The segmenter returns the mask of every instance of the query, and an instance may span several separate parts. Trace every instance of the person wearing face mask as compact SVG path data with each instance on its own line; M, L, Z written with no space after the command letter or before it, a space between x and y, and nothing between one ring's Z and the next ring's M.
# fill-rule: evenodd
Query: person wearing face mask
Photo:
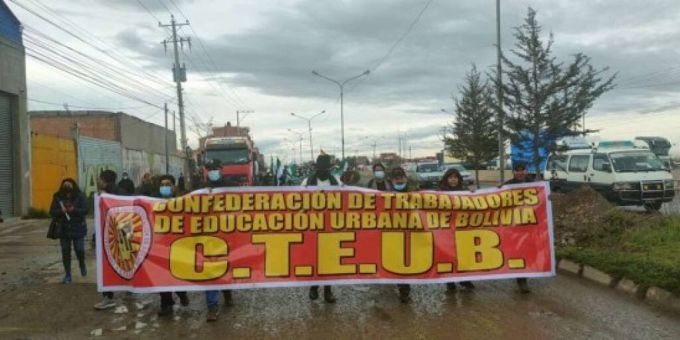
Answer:
M446 171L441 180L439 184L439 191L469 191L469 189L464 183L462 176L458 170L454 168L451 168ZM465 289L470 290L474 289L475 287L472 282L468 281L463 281L459 284L465 288ZM456 291L456 285L453 281L446 284L449 291Z
M75 181L71 177L63 180L58 191L54 194L50 209L50 216L62 225L62 231L60 239L62 254L62 261L65 274L63 280L64 285L72 282L71 267L71 247L72 245L78 260L81 274L83 277L87 275L87 270L85 261L84 238L87 232L86 220L85 219L88 211L84 194L80 191Z
M301 185L306 187L309 186L337 186L341 183L331 174L331 157L322 151L320 155L317 158L315 165L315 171L308 177L302 181ZM332 292L331 286L324 286L324 300L328 303L335 303L336 299ZM318 290L320 286L311 286L309 292L309 297L312 301L318 299L319 295Z
M210 191L215 188L230 186L237 186L237 184L227 180L222 176L221 169L221 162L218 160L211 160L206 163L207 177L206 188ZM220 291L215 290L205 291L206 297L207 309L207 316L206 318L208 322L216 322L219 314L219 295ZM232 295L230 290L222 290L222 294L224 299L224 306L230 306L233 304Z
M513 177L502 185L534 182L528 175L525 164L521 163L514 163L513 166ZM522 294L526 294L530 293L528 282L526 278L518 278L516 281L519 289Z
M123 172L121 181L118 183L118 187L120 191L121 195L132 196L135 192L135 188L134 183L129 177L127 172Z
M159 177L159 190L158 197L166 199L176 197L175 178L171 175L167 174ZM175 302L172 296L172 292L162 292L160 295L160 309L157 316L167 316L172 315ZM189 299L186 292L174 292L179 297L181 306L189 306Z
M120 195L119 188L116 186L117 174L114 170L103 170L100 174L97 182L99 193L106 193L116 195ZM114 299L114 292L102 292L103 299L93 307L97 310L104 310L112 308L116 306ZM94 234L93 236L93 244L94 242Z
M392 187L391 191L404 193L409 191L408 180L405 170L401 167L393 168L390 174ZM410 284L398 284L399 298L402 303L408 303L410 300Z
M367 183L367 188L373 189L381 191L391 191L392 189L391 183L386 179L385 168L381 163L376 163L378 164L373 165L373 178Z
M140 186L137 190L137 194L143 195L146 196L153 196L153 183L152 178L150 173L145 173L142 177Z

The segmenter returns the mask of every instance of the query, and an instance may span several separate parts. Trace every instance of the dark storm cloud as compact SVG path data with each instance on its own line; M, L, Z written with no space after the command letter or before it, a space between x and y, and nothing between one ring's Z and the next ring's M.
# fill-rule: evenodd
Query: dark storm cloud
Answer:
M303 0L290 7L283 8L274 6L263 10L264 20L245 31L225 34L203 42L215 61L218 71L224 73L230 87L249 87L268 95L334 99L338 94L337 86L310 73L314 69L330 77L342 80L370 69L371 75L348 85L346 91L352 100L363 103L387 105L405 103L435 107L451 107L451 98L472 63L486 73L495 62L495 10L493 1L434 1L419 22L385 62L376 69L376 64L402 34L424 5L424 1L389 0L369 1L325 1ZM652 98L680 88L680 71L661 73L667 84L661 84L658 77L644 78L653 73L675 65L680 50L675 43L680 37L680 29L674 24L680 17L680 8L675 1L557 1L553 0L529 1L510 1L502 4L503 47L507 55L514 44L512 27L519 25L526 15L528 5L535 8L546 35L552 31L555 35L554 51L559 60L569 62L574 53L583 52L592 58L592 64L599 69L609 65L612 73L619 72L618 88L602 97L594 110L609 111L638 109L644 111L660 106ZM136 48L140 43L126 32L120 41L127 48ZM135 1L120 1L118 5L137 6ZM147 5L156 7L158 1L144 1ZM162 59L158 67L167 67L166 61Z

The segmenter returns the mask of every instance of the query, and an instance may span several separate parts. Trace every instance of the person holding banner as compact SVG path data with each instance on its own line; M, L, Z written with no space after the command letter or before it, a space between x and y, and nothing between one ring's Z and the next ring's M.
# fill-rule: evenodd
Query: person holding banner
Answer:
M384 165L380 163L374 164L372 169L373 173L373 178L367 183L367 188L382 191L392 191L391 183L386 179L385 173L385 169Z
M459 171L455 168L449 168L445 173L442 178L439 185L439 191L469 191L468 187L464 185L464 182L462 176ZM468 281L463 281L459 284L466 289L471 290L475 288L472 282ZM449 291L456 291L456 286L455 282L450 282L446 284Z
M502 185L512 184L525 183L532 182L531 178L529 178L526 168L525 164L517 162L519 163L514 164L513 169L513 177ZM527 294L531 292L528 286L528 282L526 278L518 278L516 281L520 291L523 294Z
M391 175L392 191L404 193L409 191L408 183L408 179L406 173L404 169L400 167L392 168ZM398 284L399 298L402 303L406 303L410 302L410 284Z
M85 218L88 212L84 195L79 189L75 181L71 177L63 180L58 191L54 194L50 209L50 216L58 223L62 226L60 241L62 253L62 261L65 274L63 280L64 285L72 282L71 269L71 245L73 245L79 264L81 274L83 277L87 275L87 270L85 261L84 238L87 232L87 228Z
M229 186L236 186L236 183L227 183L221 173L221 163L219 160L213 159L206 164L206 169L208 170L206 188L210 191L214 188ZM208 311L207 312L207 322L216 322L219 314L219 291L215 290L210 290L205 292ZM230 306L233 304L231 290L222 290L225 306Z
M315 165L315 171L308 177L302 181L301 185L306 187L309 186L338 186L339 182L331 173L331 157L322 151L321 154L317 157ZM324 286L324 300L328 303L335 303L336 299L332 292L331 286ZM311 286L309 292L309 297L312 301L318 299L319 295L318 290L320 286Z
M117 195L120 194L119 190L116 185L117 175L115 171L111 170L105 170L100 173L97 184L100 193L105 193ZM102 292L103 299L93 307L98 310L103 310L112 308L116 306L114 299L113 301L114 296L113 292Z
M167 174L160 177L159 193L158 197L167 199L169 198L176 197L176 193L175 178L171 175ZM162 292L160 295L160 309L157 316L167 316L173 314L173 306L175 302L172 296L172 292ZM174 292L179 297L181 305L186 307L190 304L187 292Z

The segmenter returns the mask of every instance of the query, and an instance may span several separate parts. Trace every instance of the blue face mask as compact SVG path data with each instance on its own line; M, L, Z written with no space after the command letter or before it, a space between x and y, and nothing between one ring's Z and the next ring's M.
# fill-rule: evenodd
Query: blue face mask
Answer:
M221 174L220 170L212 170L208 172L208 179L213 182L219 181L221 178Z
M171 197L173 192L172 191L172 187L170 186L161 186L159 189L159 190L161 197Z
M381 180L385 178L385 172L379 170L374 172L374 177Z
M402 191L406 188L407 184L408 183L394 183L393 186L397 191Z

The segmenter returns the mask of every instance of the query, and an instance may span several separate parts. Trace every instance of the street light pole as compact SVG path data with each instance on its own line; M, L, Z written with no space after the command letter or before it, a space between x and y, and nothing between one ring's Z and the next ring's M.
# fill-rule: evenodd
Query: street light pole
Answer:
M303 163L302 154L302 142L304 138L303 137L304 133L299 132L291 129L288 129L288 131L296 134L299 138L299 161L301 165Z
M313 163L314 161L313 151L314 151L313 147L312 132L311 121L315 118L325 113L325 110L322 111L308 118L295 113L291 113L292 116L299 118L303 120L307 121L308 125L309 136L310 146L310 158Z
M319 73L313 69L312 73L319 77L327 80L334 83L339 86L340 90L341 112L341 136L342 156L342 160L346 159L345 158L345 149L344 128L344 85L351 81L370 74L369 69L360 74L356 76L349 78L342 82L337 81Z

